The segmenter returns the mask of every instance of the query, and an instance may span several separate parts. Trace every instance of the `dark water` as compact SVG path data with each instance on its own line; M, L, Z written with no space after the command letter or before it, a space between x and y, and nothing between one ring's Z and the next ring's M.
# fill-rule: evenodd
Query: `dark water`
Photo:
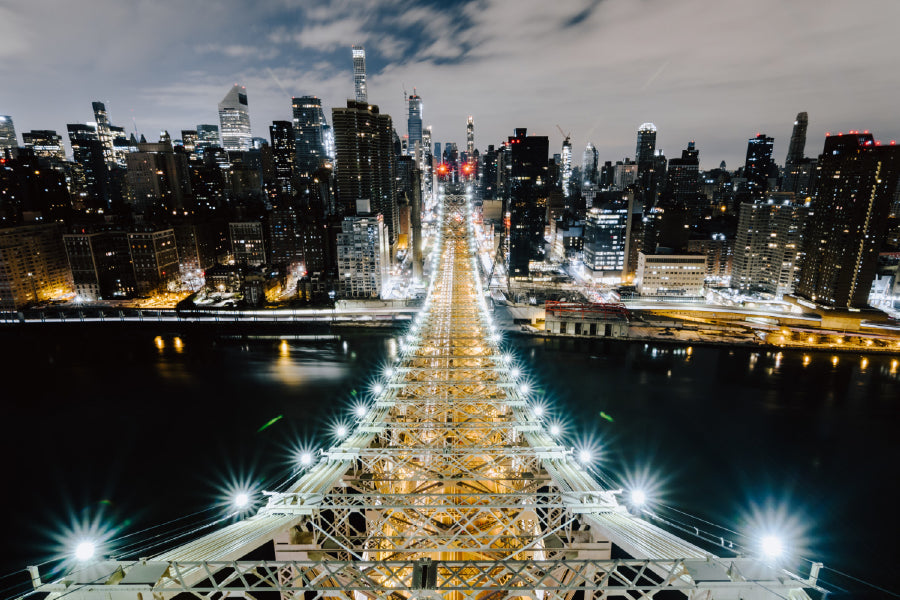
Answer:
M4 388L0 421L3 457L1 574L47 559L61 551L73 527L89 528L91 523L115 524L123 535L224 502L224 490L240 484L275 490L301 445L322 447L336 418L347 416L355 396L388 358L395 344L388 335L355 335L333 341L225 340L198 334L182 336L180 348L168 333L159 349L151 332L110 332L95 328L58 333L0 334L0 377ZM900 588L895 540L900 532L896 507L900 457L900 378L894 357L845 355L786 353L780 355L727 349L607 342L514 340L511 346L555 417L565 419L572 441L591 440L603 475L613 483L642 481L662 516L740 542L739 534L778 522L792 550L896 591ZM662 505L732 528L737 534L722 532ZM188 526L227 512L222 507L177 523ZM861 591L857 584L826 571L822 578ZM21 574L0 581L1 590L24 579ZM280 414L281 418L262 431L257 430Z

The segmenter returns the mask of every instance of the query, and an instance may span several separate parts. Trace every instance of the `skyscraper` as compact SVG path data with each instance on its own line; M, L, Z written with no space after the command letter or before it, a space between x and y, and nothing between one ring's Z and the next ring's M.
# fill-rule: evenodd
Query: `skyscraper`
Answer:
M547 136L526 136L526 128L516 128L514 137L509 137L507 144L510 151L510 188L507 209L510 214L509 249L509 263L508 272L510 277L526 277L530 274L529 265L530 260L543 260L545 251L543 242L544 224L548 198L547 185L549 170L548 160L549 142Z
M891 202L900 178L900 145L879 146L871 134L852 131L848 134L827 137L818 162L819 174L812 216L804 238L804 262L796 290L797 294L821 305L833 307L862 307L866 304L877 265L878 253L884 239Z
M598 178L598 163L599 157L597 149L589 142L584 151L582 165L582 186L592 185L596 185Z
M801 254L800 241L804 217L808 212L801 203L795 202L793 194L776 194L768 194L764 199L754 199L741 205L734 253L731 284L733 288L754 291L759 290L779 295L792 292L799 270L799 261Z
M276 183L278 193L290 195L293 190L292 177L295 154L295 141L293 124L288 121L274 121L269 128Z
M247 96L245 87L235 84L218 105L222 146L227 151L246 151L251 149L252 139Z
M209 124L199 124L196 128L197 141L196 142L196 149L201 152L205 149L211 147L221 147L221 143L219 135L219 129L217 125Z
M471 157L474 152L475 148L474 133L474 118L470 115L467 120L466 134L467 138L467 154Z
M421 97L417 95L414 87L414 93L408 97L408 155L413 156L415 152L415 148L417 143L421 145L423 136L422 119L422 115L423 103Z
M606 204L601 208L591 208L585 218L583 246L583 264L590 272L595 281L602 280L617 283L624 278L627 269L626 265L629 253L629 235L632 215L629 209L630 201L619 201Z
M13 121L11 117L6 115L0 115L0 151L1 151L7 148L14 148L18 145Z
M363 103L368 103L367 94L366 71L366 56L364 46L352 45L352 52L354 79L355 97L356 102Z
M292 107L296 157L295 168L296 173L302 177L310 177L326 159L325 136L325 119L320 99L315 96L292 97Z
M815 175L815 160L805 157L805 147L808 122L808 116L806 112L799 112L795 121L785 164L784 179L782 187L783 191L790 192L806 197L810 195L814 189Z
M754 138L749 138L748 143L744 173L747 180L751 195L762 196L768 187L768 179L776 174L772 158L774 139L761 133Z
M788 165L799 163L804 157L808 122L808 115L806 111L798 113L794 124L785 164Z
M97 136L103 148L104 159L109 166L115 164L115 158L113 144L113 137L109 117L104 102L94 101L92 107L96 126Z
M644 170L646 165L651 164L655 153L656 145L657 128L654 124L649 122L641 125L637 133L637 139L635 155L635 162L638 164L640 172Z
M80 124L68 124L67 128L71 146L73 151L73 159L80 169L83 176L84 186L76 192L83 202L85 207L91 211L97 210L102 211L109 208L109 177L107 164L104 155L104 148L98 137L96 128L92 125Z
M389 288L390 248L389 235L381 214L369 215L345 217L341 224L341 232L337 234L337 261L340 293L342 297L365 298L384 297Z
M42 158L49 159L60 162L65 161L65 152L62 139L54 130L33 130L28 132L23 133L23 143L26 148L31 148L37 158Z
M399 221L396 206L394 179L394 159L392 118L388 115L381 114L377 105L347 100L347 108L332 108L332 117L336 146L336 174L338 194L338 209L343 216L356 215L356 200L370 200L372 213L381 213L389 230L391 243L396 239Z
M566 198L570 196L571 192L572 164L572 147L570 137L566 136L563 141L562 146L562 152L560 169L561 171L561 184L563 195Z

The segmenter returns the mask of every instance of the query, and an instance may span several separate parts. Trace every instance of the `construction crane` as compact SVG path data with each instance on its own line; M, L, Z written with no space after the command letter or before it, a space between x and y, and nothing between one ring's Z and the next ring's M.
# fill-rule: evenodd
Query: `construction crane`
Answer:
M571 136L571 132L569 133L565 133L558 123L556 126L559 131L564 138L564 144L569 143Z

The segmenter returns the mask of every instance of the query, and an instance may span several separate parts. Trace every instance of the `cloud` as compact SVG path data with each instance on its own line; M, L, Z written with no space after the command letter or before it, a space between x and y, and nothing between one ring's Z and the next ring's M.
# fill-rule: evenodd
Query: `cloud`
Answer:
M760 130L776 137L776 156L784 153L795 113L810 112L810 154L818 153L825 129L871 129L884 138L897 137L894 103L900 91L891 31L900 16L900 1L866 0L853 4L814 0L735 2L644 0L460 0L456 1L348 0L314 3L303 0L282 0L251 7L241 0L158 1L98 0L70 3L34 0L0 10L0 74L7 83L0 94L0 112L13 114L19 132L31 128L65 129L64 123L90 119L90 99L108 99L113 119L124 123L133 116L148 132L216 121L215 105L235 80L248 86L254 135L264 135L271 120L290 118L290 101L275 79L291 94L318 94L327 107L342 105L353 92L349 45L366 44L371 100L392 116L401 136L406 130L402 89L415 87L424 100L424 122L433 125L435 141L463 141L467 114L475 116L478 147L501 143L517 125L550 137L553 149L562 142L555 125L571 131L577 154L591 140L606 161L633 154L636 126L651 120L659 126L659 144L672 156L695 138L705 167L724 158L733 167L742 161L747 139Z

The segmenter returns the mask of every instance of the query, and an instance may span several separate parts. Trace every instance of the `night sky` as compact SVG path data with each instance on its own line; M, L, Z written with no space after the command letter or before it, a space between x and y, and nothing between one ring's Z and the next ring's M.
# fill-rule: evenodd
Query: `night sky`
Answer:
M64 135L66 123L91 121L91 100L105 100L114 123L156 139L163 128L175 137L199 123L218 123L216 105L235 81L247 86L254 136L267 137L271 120L290 118L290 96L310 94L322 97L328 109L353 95L350 44L361 43L368 49L369 100L393 116L399 134L407 133L403 92L416 88L424 101L424 122L433 125L434 141L464 143L466 115L475 115L477 147L503 141L517 126L550 138L553 153L562 141L556 124L572 135L576 165L588 140L599 148L601 161L633 156L636 128L649 120L659 126L658 145L671 158L695 138L704 169L725 160L731 169L743 163L747 139L762 131L775 137L775 159L783 163L794 117L799 110L810 112L808 156L820 153L825 131L872 130L882 140L900 137L896 109L900 88L896 34L900 5L897 0L753 0L453 0L411 2L398 0L284 0L259 2L232 0L0 0L0 113L13 116L18 134L31 129L55 129Z

